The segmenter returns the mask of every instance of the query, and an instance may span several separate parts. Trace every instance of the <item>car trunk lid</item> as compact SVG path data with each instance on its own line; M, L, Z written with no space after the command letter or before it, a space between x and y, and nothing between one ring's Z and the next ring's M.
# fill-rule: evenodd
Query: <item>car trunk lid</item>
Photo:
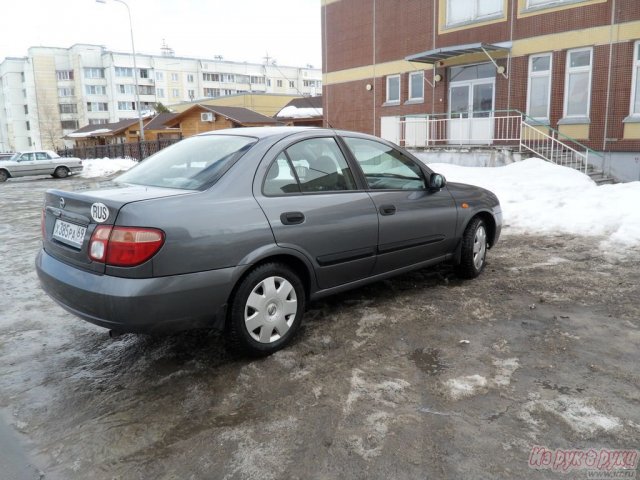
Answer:
M43 209L43 242L45 251L59 260L85 270L101 273L105 272L105 264L91 260L88 253L89 240L98 225L114 225L120 210L124 205L156 198L193 193L189 190L183 190L132 185L113 185L102 189L79 191L48 190L45 195L45 201Z

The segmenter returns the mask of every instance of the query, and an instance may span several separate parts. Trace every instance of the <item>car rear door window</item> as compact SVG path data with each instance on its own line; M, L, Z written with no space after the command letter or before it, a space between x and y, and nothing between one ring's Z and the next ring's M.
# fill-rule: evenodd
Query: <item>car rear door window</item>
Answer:
M314 138L299 142L289 147L286 151L288 157L295 170L300 183L301 192L320 192L333 191L356 190L356 185L352 173L347 162L334 138Z
M300 188L298 182L285 153L281 152L271 166L265 179L263 191L265 195L279 195L293 193L300 193Z
M343 137L346 143L362 170L370 189L379 190L424 190L426 186L424 175L420 167L411 159L398 150L382 143L370 140L352 137Z

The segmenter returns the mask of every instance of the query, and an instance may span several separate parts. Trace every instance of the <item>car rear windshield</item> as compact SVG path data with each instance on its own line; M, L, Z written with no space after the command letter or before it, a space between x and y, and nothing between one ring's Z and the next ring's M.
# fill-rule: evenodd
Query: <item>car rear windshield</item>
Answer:
M232 135L208 135L188 138L162 150L141 162L134 168L114 179L118 182L141 185L194 190L202 190L214 184L228 169L236 161L257 142L256 138Z

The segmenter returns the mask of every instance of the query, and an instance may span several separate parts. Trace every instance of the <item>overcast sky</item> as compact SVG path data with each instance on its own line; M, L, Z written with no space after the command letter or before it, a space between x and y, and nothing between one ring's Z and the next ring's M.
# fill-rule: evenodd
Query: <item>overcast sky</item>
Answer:
M136 51L142 53L159 54L163 39L180 56L211 58L215 55L222 55L225 60L261 62L267 53L281 65L303 66L310 64L317 68L321 68L320 0L126 0L131 10ZM110 50L131 52L129 25L125 6L112 0L106 0L105 5L92 0L3 0L0 16L0 58L26 56L28 47L45 46L68 47L76 43L102 44Z

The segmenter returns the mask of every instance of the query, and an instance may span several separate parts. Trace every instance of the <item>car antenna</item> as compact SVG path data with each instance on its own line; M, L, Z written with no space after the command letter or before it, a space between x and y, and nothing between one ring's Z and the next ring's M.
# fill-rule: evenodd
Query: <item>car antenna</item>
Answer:
M294 82L295 87L294 87L299 95L308 103L310 107L318 112L317 108L313 106L309 99L309 96L305 96L299 89L296 84L298 82ZM278 71L287 81L291 82L293 80L290 80L279 68L275 61L271 63L271 66L275 67ZM329 127L330 128L335 130L333 126L330 123L328 119L324 119Z

